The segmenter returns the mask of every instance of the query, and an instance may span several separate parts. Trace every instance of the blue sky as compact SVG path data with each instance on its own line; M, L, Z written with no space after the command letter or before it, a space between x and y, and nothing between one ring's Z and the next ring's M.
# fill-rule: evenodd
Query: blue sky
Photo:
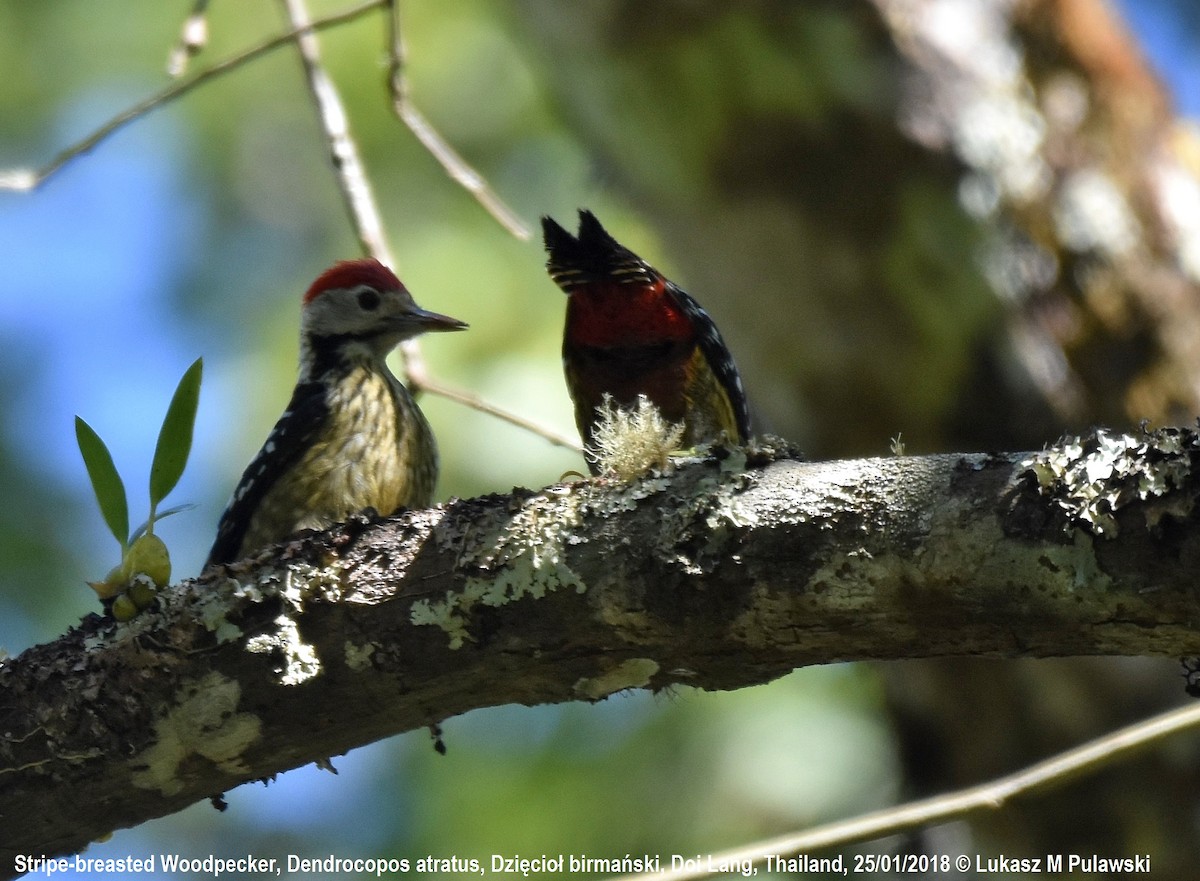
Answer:
M1180 0L1117 0L1116 5L1140 40L1146 53L1175 96L1176 106L1181 114L1200 119L1200 15L1194 6L1190 12ZM1197 0L1186 0L1187 4Z

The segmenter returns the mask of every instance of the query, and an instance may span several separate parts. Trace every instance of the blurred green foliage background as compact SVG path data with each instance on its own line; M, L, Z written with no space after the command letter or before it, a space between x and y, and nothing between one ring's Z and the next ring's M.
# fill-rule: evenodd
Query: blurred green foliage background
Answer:
M1003 310L975 260L983 232L959 205L951 164L917 151L894 130L897 65L866 5L821 2L737 4L463 0L403 6L414 100L532 228L544 212L571 226L576 207L590 207L618 237L696 295L715 317L741 366L761 423L818 456L883 455L898 432L914 453L1012 438L962 430L954 411L974 344ZM198 506L161 524L181 578L197 572L228 493L284 406L294 379L300 293L323 267L357 252L296 57L287 47L154 112L75 161L31 195L0 194L0 641L10 653L55 636L96 605L83 579L100 577L116 560L74 447L70 418L80 413L106 438L131 488L145 480L158 423L178 375L201 354L207 364L192 462L173 499ZM337 777L310 767L231 792L223 815L204 803L92 846L91 854L419 855L701 853L889 804L910 792L878 672L863 666L804 669L770 686L728 694L619 695L596 705L484 710L445 722L446 758L419 731L336 758ZM325 59L342 93L386 220L400 275L422 305L470 322L470 333L426 340L422 347L434 375L568 434L574 432L558 357L563 297L545 275L540 242L515 240L446 176L388 109L383 21L376 13L321 35ZM164 64L188 7L112 0L108 4L0 2L0 167L35 166L165 82ZM577 457L497 420L427 394L422 400L444 455L440 498L546 485L582 463ZM202 67L285 27L275 3L212 4L210 45L192 66ZM343 5L313 2L314 17Z

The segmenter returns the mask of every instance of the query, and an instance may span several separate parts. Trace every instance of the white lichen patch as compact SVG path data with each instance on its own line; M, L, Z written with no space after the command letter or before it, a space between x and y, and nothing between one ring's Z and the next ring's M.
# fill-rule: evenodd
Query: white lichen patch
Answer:
M302 640L293 616L303 613L307 601L318 598L330 602L337 602L342 592L337 570L294 563L280 573L273 571L261 574L256 581L244 582L231 578L232 586L229 591L213 591L195 597L195 610L204 626L215 635L219 643L236 641L244 635L241 627L226 617L238 600L260 603L271 597L279 597L285 603L285 612L275 619L276 630L247 640L246 649L251 652L264 654L278 652L284 663L277 669L282 685L296 685L320 674L321 664L314 648Z
M235 641L241 634L240 629L227 621L228 597L225 591L160 590L156 595L156 607L145 609L129 620L116 622L112 628L102 628L86 637L83 644L86 651L106 650L160 629L164 623L187 617L196 619L222 643Z
M745 491L759 483L760 471L746 471L747 456L745 448L736 447L729 449L727 457L721 460L719 474L701 481L697 488L700 492L693 496L698 506L703 506L705 523L713 530L722 526L751 527L761 524L761 512L754 504L745 505Z
M258 604L270 597L279 596L293 612L301 612L309 599L319 598L332 602L340 600L342 589L337 570L293 562L284 572L270 571L260 574L255 581L242 581L231 576L219 583L220 589L188 594L193 613L208 631L213 633L218 643L234 642L243 636L242 628L227 618L231 609L239 607L239 601ZM172 594L168 592L160 596L160 602L170 602Z
M1115 538L1118 528L1115 513L1132 502L1159 499L1184 486L1191 477L1191 456L1200 451L1196 433L1189 431L1169 429L1137 437L1100 430L1090 437L1065 439L1054 448L1040 452L1019 464L1014 473L1016 477L1033 473L1039 492L1065 513L1069 524L1081 523L1096 535ZM1158 507L1147 514L1148 525L1153 526L1167 513L1188 514L1192 505L1191 499L1181 498L1176 506Z
M317 599L331 603L339 602L342 598L343 590L340 577L341 563L328 567L320 567L294 562L285 570L283 584L280 593L291 605L295 610L300 611L308 600ZM278 579L270 575L271 582L278 583Z
M757 478L746 470L746 451L732 448L715 469L713 456L700 449L685 452L686 460L673 453L666 468L623 483L611 479L550 488L523 500L515 511L494 516L490 523L475 522L461 540L455 569L469 573L462 590L414 601L410 614L411 624L437 627L449 636L449 647L456 650L471 638L469 628L472 610L479 606L499 607L524 598L539 599L563 589L584 593L589 587L568 563L566 549L587 542L578 529L585 519L603 522L607 517L634 510L647 498L666 494L670 497L658 504L657 547L675 547L711 514L721 526L749 525L739 518L732 502L738 492ZM717 560L724 536L718 538L706 559ZM693 561L680 560L688 571L693 571ZM684 464L701 466L696 471ZM614 568L625 561L613 560Z
M694 539L701 523L707 528L698 530L705 538L704 546L697 548L694 557L676 555L667 560L689 574L702 574L727 555L724 549L732 534L732 530L753 526L761 521L755 507L740 504L739 499L744 491L758 482L761 471L747 471L747 450L740 447L722 447L719 459L708 444L689 450L672 453L669 467L663 472L654 472L630 483L596 489L584 486L582 512L602 520L617 513L635 510L646 498L665 496L654 504L657 517L652 547L659 548L695 547Z
M213 634L219 644L236 641L242 634L241 627L230 621L227 616L230 609L229 595L224 591L213 590L197 596L193 608L195 613L204 627ZM254 591L248 596L252 602L262 602L262 593L256 586L248 585L229 579L237 586L233 588L233 596L238 599L248 595L242 591Z
M275 668L282 685L298 685L320 674L321 663L314 647L302 640L297 623L284 614L274 620L276 630L250 638L246 643L246 650L251 653L276 654L283 660L282 666Z
M465 616L473 605L465 591L461 594L453 594L447 591L445 600L419 600L414 603L410 611L410 621L415 626L436 626L449 636L449 649L459 649L470 637Z
M1104 592L1113 589L1113 579L1101 569L1100 564L1087 536L1081 532L1076 532L1072 545L1050 546L1042 549L1039 554L1038 565L1049 568L1054 571L1064 573L1069 581L1065 586L1073 591L1087 588ZM1027 565L1027 561L1022 561L1020 565ZM1031 574L1029 581L1035 580Z
M409 620L415 625L431 625L441 628L450 638L450 649L460 648L469 637L467 626L470 610L479 604L497 607L525 597L539 598L564 587L582 593L587 587L566 562L563 552L582 520L583 493L564 493L552 488L526 500L513 515L497 519L492 529L485 525L473 530L460 552L459 567L484 573L469 577L462 591L446 593L444 600L424 599L413 603Z
M602 491L592 492L590 487L583 487L582 492L583 501L582 512L603 517L636 509L643 500L669 492L674 488L679 469L707 461L709 446L705 445L686 451L675 451L669 455L666 467L661 470L649 470L636 479L614 485L606 485ZM714 486L717 482L715 477L709 480Z
M162 718L155 723L155 744L129 761L134 768L131 780L139 788L155 790L168 797L182 791L183 783L177 778L180 767L193 756L206 759L228 774L240 775L249 769L240 757L260 737L261 721L256 715L237 711L240 698L240 684L212 671L201 680L182 689L178 703Z
M677 553L667 560L690 576L708 573L722 560L730 559L729 544L736 540L736 531L760 523L759 513L754 507L741 504L740 500L745 490L758 482L759 473L736 469L745 464L744 451L735 451L717 469L705 468L702 477L696 478L695 473L677 475L687 482L677 489L672 483L672 493L665 502L659 504L660 516L652 546L656 548L688 548L688 553ZM723 465L733 459L733 467L727 473Z
M344 644L344 662L349 669L356 672L369 669L372 664L371 660L375 652L380 647L374 643L357 644L347 640Z
M598 700L614 693L628 689L645 687L659 670L659 664L652 659L644 658L634 658L624 660L606 672L594 677L580 677L572 687L577 695L592 700Z

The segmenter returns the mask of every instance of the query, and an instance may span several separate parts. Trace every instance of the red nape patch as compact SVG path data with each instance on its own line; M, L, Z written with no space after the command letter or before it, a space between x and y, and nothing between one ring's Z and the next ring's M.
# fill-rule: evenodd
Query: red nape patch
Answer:
M334 289L347 289L362 285L367 285L379 291L403 289L403 285L391 270L372 257L353 260L341 261L324 271L311 285L304 296L303 302L307 304L321 294Z
M599 347L624 347L690 339L695 335L691 323L676 300L667 290L662 279L650 284L636 285L607 282L595 282L572 289L568 297L566 332L568 339L575 344Z

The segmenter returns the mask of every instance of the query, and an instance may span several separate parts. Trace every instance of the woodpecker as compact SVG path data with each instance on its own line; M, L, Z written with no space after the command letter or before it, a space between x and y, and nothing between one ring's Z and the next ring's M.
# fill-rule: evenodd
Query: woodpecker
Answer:
M298 382L287 407L261 449L245 471L221 519L206 566L232 562L305 528L323 528L367 507L387 515L402 507L422 507L430 505L439 466L433 432L410 394L387 367L385 358L400 342L426 332L465 330L465 322L419 308L406 288L388 268L372 258L335 263L312 283L303 298Z
M575 419L585 447L590 449L596 422L606 394L621 408L636 408L638 395L645 395L667 421L684 424L681 447L722 439L743 443L750 434L749 410L738 370L713 320L695 299L617 241L603 227L590 211L580 210L578 235L573 236L548 216L542 219L549 275L568 296L562 349L565 375L575 409ZM594 474L598 466L589 459L589 466Z

